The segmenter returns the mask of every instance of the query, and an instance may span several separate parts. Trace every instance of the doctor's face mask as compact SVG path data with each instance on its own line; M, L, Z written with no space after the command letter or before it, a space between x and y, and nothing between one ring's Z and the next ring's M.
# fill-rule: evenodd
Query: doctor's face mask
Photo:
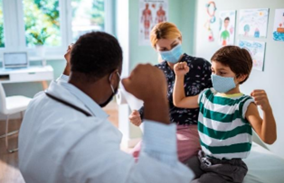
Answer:
M103 103L98 105L103 108L104 107L113 99L113 96L117 94L118 89L118 85L117 83L117 87L115 90L114 87L112 85L111 83L110 85L112 92L111 96ZM118 71L116 73L119 79L119 83L121 79L119 74ZM112 73L109 77L109 81L111 81Z

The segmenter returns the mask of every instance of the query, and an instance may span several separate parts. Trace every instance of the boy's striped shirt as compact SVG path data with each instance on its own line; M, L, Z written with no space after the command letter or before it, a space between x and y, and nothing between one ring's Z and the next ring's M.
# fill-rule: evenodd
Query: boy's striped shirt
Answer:
M252 134L252 128L249 122L245 118L245 114L250 103L254 102L252 98L249 96L241 94L238 94L234 96L222 96L218 94L212 89L205 89L199 96L198 102L199 102L200 109L198 121L198 128L202 150L208 155L219 159L246 158L249 154L251 148Z

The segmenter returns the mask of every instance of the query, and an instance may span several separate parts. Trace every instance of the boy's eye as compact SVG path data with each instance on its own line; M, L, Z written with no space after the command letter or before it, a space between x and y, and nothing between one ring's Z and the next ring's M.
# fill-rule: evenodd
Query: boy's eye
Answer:
M221 75L225 75L227 73L221 72L220 73Z

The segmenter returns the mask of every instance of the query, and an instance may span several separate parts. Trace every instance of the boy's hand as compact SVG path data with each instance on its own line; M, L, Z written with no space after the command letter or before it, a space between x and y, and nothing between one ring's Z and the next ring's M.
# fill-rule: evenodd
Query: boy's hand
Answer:
M260 106L263 111L267 111L272 109L271 108L266 92L263 90L253 90L253 92L251 92L251 96L254 98L255 104Z
M189 67L188 67L186 62L181 62L174 65L174 71L177 76L183 76L189 72Z

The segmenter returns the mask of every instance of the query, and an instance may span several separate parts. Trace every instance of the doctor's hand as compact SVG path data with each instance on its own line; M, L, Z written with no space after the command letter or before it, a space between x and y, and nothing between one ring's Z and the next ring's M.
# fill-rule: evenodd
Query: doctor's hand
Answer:
M143 100L144 102L154 100L157 98L159 99L161 98L165 98L167 95L166 79L164 73L159 69L149 64L139 64L131 73L129 77L122 80L122 83L127 91L132 94L139 99Z
M144 100L144 118L149 120L156 121L162 123L169 124L169 111L167 95L167 87L166 78L163 72L159 69L149 64L139 64L131 73L129 77L122 80L122 83L127 91L132 94L139 99Z
M70 44L67 49L66 54L65 52L64 57L66 61L66 66L64 71L63 74L68 76L70 75L70 71L71 67L70 62L71 52L73 44Z
M189 68L186 62L180 62L174 65L174 71L177 76L183 76L188 73L190 69Z
M136 126L140 126L140 125L142 122L140 115L140 113L136 110L135 110L130 114L129 118L130 122Z

